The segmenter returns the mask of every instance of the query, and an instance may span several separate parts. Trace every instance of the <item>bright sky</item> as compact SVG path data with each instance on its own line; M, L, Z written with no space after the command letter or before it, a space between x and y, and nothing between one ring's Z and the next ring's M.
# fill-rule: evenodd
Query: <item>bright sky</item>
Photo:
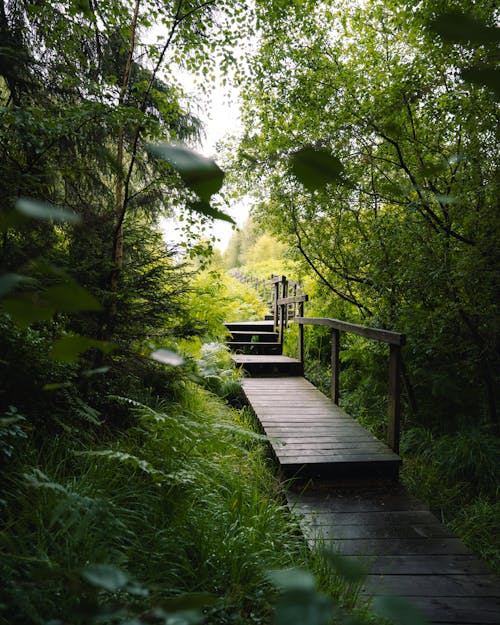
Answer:
M218 163L216 144L226 136L237 133L240 128L240 113L236 90L216 85L210 95L206 106L202 106L194 113L203 121L206 136L201 145L196 151L205 156L212 158ZM233 233L232 225L227 222L218 220L212 225L211 232L220 240L215 246L224 251ZM248 218L249 208L249 203L243 200L223 209L236 221L238 226L242 226ZM176 231L178 225L175 220L169 220L162 221L162 227L167 241L171 243L180 240ZM196 87L188 75L180 78L186 93L196 95Z

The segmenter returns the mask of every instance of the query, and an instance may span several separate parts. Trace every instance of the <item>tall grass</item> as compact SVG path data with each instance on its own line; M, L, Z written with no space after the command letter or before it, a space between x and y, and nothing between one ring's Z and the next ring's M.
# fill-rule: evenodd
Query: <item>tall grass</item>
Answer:
M63 437L46 442L42 447L27 446L5 489L4 519L0 536L1 567L0 622L9 625L123 622L132 617L150 619L171 604L172 598L191 593L210 593L210 622L269 622L273 590L265 575L271 569L310 565L311 557L293 520L283 505L283 493L258 434L248 428L249 414L229 408L211 393L186 380L168 401L158 399L147 404L115 396L114 402L128 406L133 415L133 425L114 442L92 448L77 447L74 440ZM331 576L331 593L343 585Z

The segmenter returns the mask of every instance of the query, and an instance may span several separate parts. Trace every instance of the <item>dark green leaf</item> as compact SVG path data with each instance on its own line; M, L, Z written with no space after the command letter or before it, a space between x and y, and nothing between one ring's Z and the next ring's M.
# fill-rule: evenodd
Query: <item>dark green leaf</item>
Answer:
M86 290L75 282L71 281L70 283L62 284L51 287L45 290L42 294L44 301L53 306L55 310L62 312L97 311L101 310L101 306L97 299Z
M274 586L283 591L290 591L305 590L310 591L314 589L316 584L315 583L314 576L307 570L299 568L289 568L269 571L267 574L268 579Z
M397 625L429 625L428 621L420 610L407 601L397 596L381 596L374 599L373 606L373 611L377 614L391 621Z
M364 579L366 575L365 569L354 561L331 551L325 550L323 553L327 560L338 574L347 581L357 583Z
M182 146L178 146L164 143L166 144L150 144L146 147L150 152L159 158L166 161L172 168L176 170L186 185L198 195L201 200L208 202L213 194L217 193L220 189L222 185L224 177L224 173L213 160L200 155Z
M16 210L11 210L4 213L0 214L0 232L5 232L12 228L17 228L26 221L26 216L20 213Z
M93 18L93 14L91 8L89 0L76 0L74 5L77 12L84 14L87 18L91 19Z
M54 341L50 354L51 359L67 362L77 362L80 354L90 349L97 349L105 353L109 353L118 347L112 343L89 338L75 334L68 334Z
M292 154L292 159L291 168L292 172L303 185L310 190L320 189L330 183L336 183L340 181L343 171L343 166L339 159L331 154L328 150L324 149L304 148Z
M16 201L16 209L25 216L37 219L60 221L63 222L79 223L81 220L80 216L69 210L61 207L36 200L26 198L22 198Z
M82 572L82 577L94 587L112 592L115 592L125 587L129 580L127 575L119 569L110 565L102 564L94 564L86 567Z
M55 311L52 306L36 302L31 299L27 298L11 298L7 299L2 302L2 309L11 316L13 322L18 326L24 329L37 322L50 321Z
M500 70L489 67L477 67L475 68L465 69L461 71L461 76L465 81L469 82L490 88L499 99L500 97Z
M42 389L42 390L47 391L57 390L63 388L67 388L72 386L72 382L63 382L61 383L53 383L45 384Z
M209 216L215 219L227 221L228 222L234 224L236 223L232 217L223 212L213 208L206 202L193 202L189 204L190 208L196 212Z
M482 22L474 17L457 11L451 11L439 16L431 22L430 28L446 41L455 42L472 42L481 44L500 41L500 29L487 26Z

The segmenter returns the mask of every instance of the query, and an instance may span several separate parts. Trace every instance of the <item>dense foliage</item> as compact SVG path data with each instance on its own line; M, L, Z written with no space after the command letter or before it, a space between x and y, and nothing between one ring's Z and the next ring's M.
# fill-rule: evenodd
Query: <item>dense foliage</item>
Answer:
M473 45L440 41L426 27L444 6L423 2L414 10L396 0L363 2L255 2L255 12L239 0L66 0L1 0L0 5L0 351L1 568L0 619L1 623L197 623L204 616L217 623L269 623L274 595L269 568L311 564L320 575L320 588L351 608L356 594L320 560L311 559L280 502L281 492L247 412L228 408L219 398L240 402L238 378L221 344L223 319L262 316L263 304L252 290L222 275L223 265L252 266L257 277L281 269L290 241L295 267L309 282L314 274L328 313L407 331L406 382L409 420L419 425L405 441L409 454L445 430L435 447L435 482L442 481L443 467L480 478L481 496L461 524L466 528L496 509L491 496L496 484L498 444L487 429L496 423L497 253L495 102L491 92L469 67L492 64L494 37ZM256 24L262 37L247 80L235 71L245 88L247 130L240 149L239 169L263 193L254 224L236 238L219 265L195 260L210 246L190 234L214 218L228 220L220 191L225 173L213 162L175 144L195 144L202 127L174 75L181 67L210 80L217 62L225 73L235 63L234 44L251 40ZM181 213L187 236L187 255L164 243L158 217ZM378 391L379 353L367 356L370 376L360 379L348 370L360 393ZM468 7L478 19L480 37L495 20L493 8L485 2ZM313 579L304 572L310 605L332 614L331 601L316 591ZM483 453L479 463L464 441ZM351 357L363 351L352 344Z
M417 6L397 0L373 0L366 2L293 2L293 7L259 4L262 39L244 87L246 130L240 146L238 185L261 190L254 218L292 248L305 273L316 276L317 294L325 303L323 313L407 333L405 388L410 414L419 424L442 430L474 426L498 427L498 174L497 105L494 89L464 80L471 67L489 67L493 62L498 44L493 2L419 2ZM464 35L457 20L458 43L438 36L439 15L458 8L471 14ZM447 18L453 32L454 14Z

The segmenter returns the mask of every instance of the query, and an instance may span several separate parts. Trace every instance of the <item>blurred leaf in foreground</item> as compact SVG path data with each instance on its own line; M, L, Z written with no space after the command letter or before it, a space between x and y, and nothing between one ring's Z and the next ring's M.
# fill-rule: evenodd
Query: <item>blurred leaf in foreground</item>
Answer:
M185 363L183 358L178 354L170 350L162 349L158 349L150 354L151 359L166 365L173 366L179 366Z
M68 209L40 201L26 198L20 198L16 203L16 209L25 216L37 219L58 221L63 222L80 223L81 219L80 216Z
M310 147L306 147L296 152L292 156L291 169L296 178L309 190L315 190L320 189L330 183L335 183L340 181L344 169L340 160L325 149L315 149Z
M198 154L187 148L182 146L164 143L162 144L149 144L147 147L148 151L169 164L180 176L186 185L197 194L202 201L208 202L213 194L217 193L220 189L222 185L224 177L224 173L213 160Z
M375 599L372 605L374 613L385 618L398 625L429 625L429 622L420 610L403 598L395 596L380 596Z
M104 353L109 353L118 347L113 343L102 341L74 334L68 334L54 341L50 354L51 359L67 362L77 362L80 355L90 349L97 349Z

